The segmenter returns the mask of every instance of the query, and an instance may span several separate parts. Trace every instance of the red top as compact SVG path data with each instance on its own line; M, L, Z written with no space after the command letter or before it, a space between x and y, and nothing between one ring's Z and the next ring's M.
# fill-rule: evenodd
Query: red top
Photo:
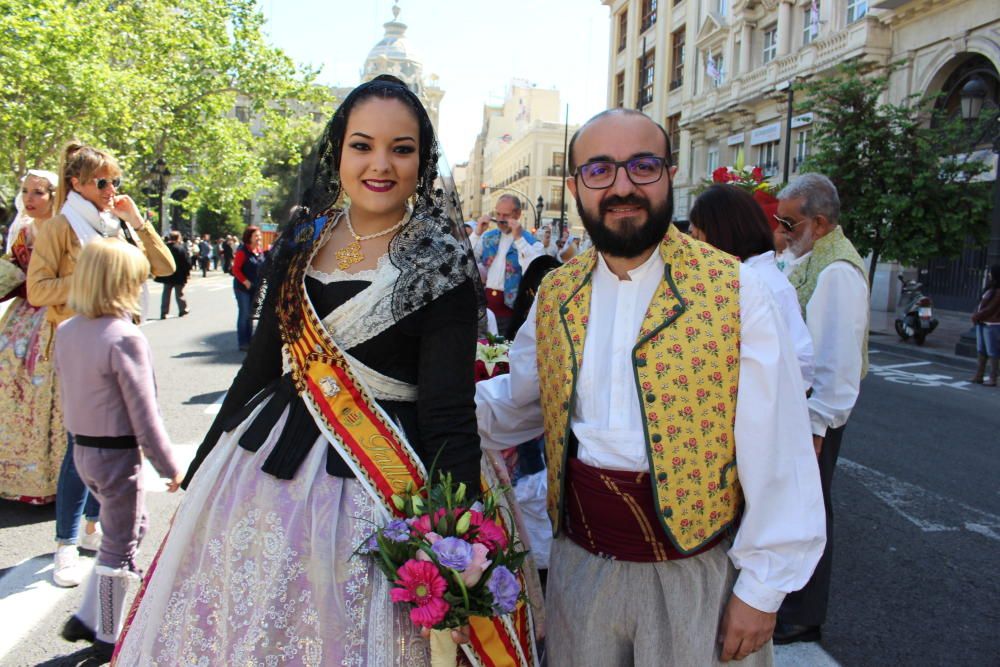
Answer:
M232 268L232 274L240 283L244 283L248 280L242 270L242 267L246 260L246 254L242 248L239 248L235 255Z

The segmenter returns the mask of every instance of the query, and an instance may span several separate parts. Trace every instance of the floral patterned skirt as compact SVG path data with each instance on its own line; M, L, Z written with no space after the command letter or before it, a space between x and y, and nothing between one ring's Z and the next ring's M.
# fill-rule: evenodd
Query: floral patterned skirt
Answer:
M13 300L0 323L0 406L5 406L0 412L0 497L40 505L54 501L59 471L67 445L53 363L50 359L52 328L45 320L46 308L33 308L25 299L18 297Z
M257 453L238 447L239 438L267 400L238 427L223 437L196 474L179 508L131 624L120 644L116 665L340 665L363 666L428 665L428 647L411 621L390 602L388 582L367 557L354 553L372 533L379 516L374 503L356 480L332 477L326 471L327 442L319 438L292 480L281 480L260 470L283 428L288 408Z

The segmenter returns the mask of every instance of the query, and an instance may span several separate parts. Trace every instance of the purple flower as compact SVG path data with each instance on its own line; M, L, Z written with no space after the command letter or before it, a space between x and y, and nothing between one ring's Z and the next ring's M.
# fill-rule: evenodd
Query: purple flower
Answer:
M370 536L362 546L359 550L360 553L366 554L375 552L379 550L378 546L377 537L377 533Z
M498 565L492 572L490 578L487 583L487 587L493 596L495 610L502 614L510 613L514 610L521 591L520 583L511 571L502 565Z
M403 519L394 519L387 524L382 530L383 537L394 542L406 542L410 537L410 530L408 525Z
M473 555L472 546L464 540L454 537L446 537L433 544L432 549L438 560L442 566L448 567L460 572L464 571L472 561Z

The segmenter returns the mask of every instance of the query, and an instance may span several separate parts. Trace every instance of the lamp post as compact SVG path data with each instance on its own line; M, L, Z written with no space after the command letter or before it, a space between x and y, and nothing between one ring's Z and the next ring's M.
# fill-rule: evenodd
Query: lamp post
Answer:
M540 229L542 225L542 215L544 211L544 200L541 194L537 198L535 206L536 206L536 229Z
M161 236L165 236L169 231L170 226L166 218L165 211L165 194L171 173L167 166L165 159L161 157L157 159L154 165L150 170L151 177L152 191L156 193L158 201L158 209L160 220L161 232Z
M987 248L986 271L995 264L1000 263L1000 114L998 114L987 131L992 145L992 151L998 156L994 174L993 199L989 239ZM961 113L963 120L970 123L978 120L989 92L987 86L977 74L971 77L963 86L960 92ZM971 357L975 354L975 328L963 333L956 347L956 355L967 351Z

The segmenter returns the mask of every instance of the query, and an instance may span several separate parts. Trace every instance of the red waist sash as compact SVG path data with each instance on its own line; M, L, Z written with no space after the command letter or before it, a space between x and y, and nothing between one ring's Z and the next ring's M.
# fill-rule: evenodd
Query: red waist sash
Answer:
M713 548L726 534L720 534L692 553L682 554L670 543L656 513L649 473L608 470L589 466L574 457L569 459L566 475L566 534L579 546L598 556L632 562L655 562L688 558Z

